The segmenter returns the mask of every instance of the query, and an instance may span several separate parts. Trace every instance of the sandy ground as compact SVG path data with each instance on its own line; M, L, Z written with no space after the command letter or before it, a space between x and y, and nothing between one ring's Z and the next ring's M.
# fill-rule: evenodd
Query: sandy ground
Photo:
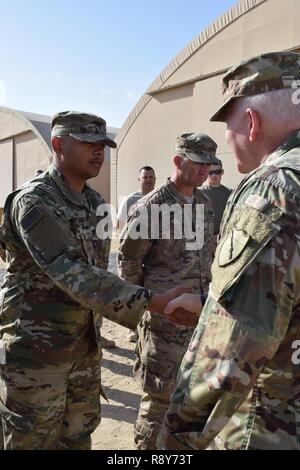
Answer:
M92 436L93 449L99 450L103 449L112 450L130 450L134 449L133 440L133 426L137 417L140 399L139 387L132 378L132 368L134 360L134 350L135 344L128 341L128 330L108 320L104 320L103 325L102 334L108 339L113 339L116 343L116 348L103 350L102 373L102 381L104 389L110 403L107 403L101 396L102 416L102 422ZM115 254L112 253L109 270L115 271ZM0 262L0 285L4 272L4 264Z
M108 350L103 350L102 373L102 381L109 403L107 403L101 397L102 415L102 421L93 435L93 449L107 449L112 450L116 449L125 450L134 449L133 442L133 426L136 420L140 401L140 394L139 389L132 377L132 369L134 358L134 343L128 343L128 330L105 319L103 326L102 334L107 338L115 340L117 345L115 349Z

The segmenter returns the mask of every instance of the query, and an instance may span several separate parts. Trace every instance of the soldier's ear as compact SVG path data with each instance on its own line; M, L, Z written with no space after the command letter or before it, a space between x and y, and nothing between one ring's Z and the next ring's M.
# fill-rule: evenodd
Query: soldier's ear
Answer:
M52 147L55 153L57 153L57 154L61 152L61 139L59 137L55 136L53 137L52 137L51 141Z
M180 169L181 168L182 158L180 155L175 155L173 159L174 165L175 163L176 168Z
M249 139L252 143L253 142L257 141L258 137L259 137L261 129L261 121L258 113L254 110L250 108L246 109L246 111L248 116L249 130Z

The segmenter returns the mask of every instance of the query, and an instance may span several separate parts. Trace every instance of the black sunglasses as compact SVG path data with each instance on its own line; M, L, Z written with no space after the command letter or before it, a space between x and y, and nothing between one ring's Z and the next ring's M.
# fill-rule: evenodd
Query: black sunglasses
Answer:
M221 174L223 170L221 169L217 170L209 170L209 175L215 175L213 174L219 175Z

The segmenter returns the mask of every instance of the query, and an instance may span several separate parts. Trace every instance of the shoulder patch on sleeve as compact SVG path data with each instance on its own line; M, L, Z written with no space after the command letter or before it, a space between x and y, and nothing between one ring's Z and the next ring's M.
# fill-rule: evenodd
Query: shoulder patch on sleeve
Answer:
M219 256L218 260L219 262L219 266L224 266L234 261L242 252L250 239L250 236L242 230L237 230L234 228L229 234L222 242L222 247L219 252Z
M214 262L212 266L212 288L215 298L219 298L238 281L248 268L257 258L273 237L277 235L281 229L281 225L278 222L283 213L277 208L268 203L270 208L263 211L248 205L236 208L228 224L227 228L218 245L216 250ZM261 197L262 201L255 199L254 202L259 202L258 207L265 207L261 203L265 200Z
M73 241L57 218L50 212L46 209L33 207L21 218L20 223L25 238L31 248L32 255L36 254L41 257L47 262L48 262L56 258L66 247L71 245Z
M35 207L32 207L22 218L20 222L22 227L25 232L29 232L43 217L44 216L43 212L39 209Z

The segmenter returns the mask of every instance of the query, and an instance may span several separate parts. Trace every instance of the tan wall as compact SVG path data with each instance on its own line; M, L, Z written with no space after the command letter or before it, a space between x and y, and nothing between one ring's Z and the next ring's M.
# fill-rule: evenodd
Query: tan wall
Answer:
M38 169L45 169L49 163L50 152L48 147L37 131L32 127L30 122L19 113L13 110L6 108L0 108L0 166L1 170L0 175L0 207L3 207L4 202L8 194L26 181L34 177Z
M18 187L35 176L37 169L44 170L48 167L49 163L48 157L45 153L40 142L31 130L26 133L15 137L14 140L14 188Z
M166 177L170 175L173 170L172 157L174 153L174 137L179 133L189 131L193 125L193 85L188 85L177 89L162 93L151 100L151 106L147 106L139 119L135 123L130 130L120 149L118 156L117 181L118 197L126 196L127 194L136 190L137 184L137 173L142 166L149 165L155 169L157 178L157 184L163 182Z
M206 78L205 74L213 74L238 62L243 58L260 53L274 50L297 49L300 44L300 30L299 26L300 10L300 0L266 0L231 23L210 39L194 53L176 70L176 59L168 67L175 71L161 87L176 86L176 88L160 91L152 97L141 112L135 116L135 120L127 132L128 122L119 133L120 143L116 156L117 165L116 178L112 172L112 201L135 190L137 170L146 163L155 168L159 183L170 174L172 168L171 159L176 135L183 132L206 132L217 141L219 156L224 163L225 173L223 182L232 188L244 177L237 172L234 159L224 139L225 124L221 123L210 123L209 118L222 102L221 91L221 75ZM194 83L182 86L183 82L197 78ZM160 83L158 78L154 83ZM200 81L200 75L204 78Z
M0 207L3 207L6 198L8 194L12 191L13 187L13 141L14 140L11 139L0 142L0 164L1 168L0 177Z
M220 89L220 77L216 77L195 83L194 94L194 128L208 134L218 143L217 156L222 160L224 168L224 176L221 182L231 188L232 188L240 182L243 175L239 174L236 168L234 157L227 144L224 137L226 127L224 123L216 123L210 122L208 117L212 115L217 108L220 101L221 94Z
M28 130L28 125L16 116L12 114L0 111L0 141L5 140L13 136L26 131Z

